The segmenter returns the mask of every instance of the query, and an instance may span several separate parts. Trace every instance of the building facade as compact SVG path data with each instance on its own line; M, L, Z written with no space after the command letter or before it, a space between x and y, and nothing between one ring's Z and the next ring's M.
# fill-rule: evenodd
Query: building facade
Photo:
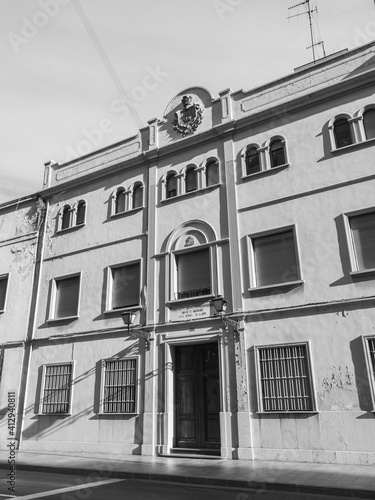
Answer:
M372 158L375 141L375 43L349 51L344 51L297 70L289 76L250 91L223 90L216 99L205 89L196 86L180 93L170 101L161 120L154 119L133 138L65 164L47 163L38 206L43 215L34 234L36 248L22 294L31 289L29 301L34 305L13 321L11 260L1 258L0 279L7 280L7 305L0 316L1 341L4 345L1 408L7 392L15 390L18 400L18 438L21 449L146 455L199 453L235 459L374 464L375 276L375 177ZM12 377L8 364L17 358L24 368L19 380ZM8 346L17 340L17 351Z

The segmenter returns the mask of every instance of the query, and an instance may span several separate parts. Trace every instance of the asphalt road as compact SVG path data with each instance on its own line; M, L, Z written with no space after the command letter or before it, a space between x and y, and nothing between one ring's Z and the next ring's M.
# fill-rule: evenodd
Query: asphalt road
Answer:
M17 471L15 493L7 491L8 486L6 482L6 470L0 470L0 500L19 498L26 500L38 499L67 500L201 500L213 499L218 500L294 500L302 499L307 500L318 499L322 500L337 499L337 497L328 496L295 494L291 493L256 491L214 487L165 482L118 479L103 478L97 475L82 476L24 471Z

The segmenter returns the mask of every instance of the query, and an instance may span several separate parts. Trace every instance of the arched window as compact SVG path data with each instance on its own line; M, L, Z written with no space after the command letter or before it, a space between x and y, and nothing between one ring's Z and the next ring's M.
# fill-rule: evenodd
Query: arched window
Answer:
M177 179L175 173L172 173L168 175L166 182L166 199L171 198L176 196L177 194Z
M246 152L245 163L246 161L246 175L248 175L256 173L260 171L261 169L259 154L259 153L255 147L250 147Z
M186 192L189 192L197 190L197 173L195 169L195 167L189 167L186 172L185 183L186 181Z
M121 213L125 211L125 204L126 196L125 191L123 188L119 188L117 191L116 195L115 204L115 214L117 214Z
M136 184L133 190L133 209L138 208L143 206L143 185L141 184Z
M366 111L363 116L363 123L367 140L375 138L375 108L374 110L373 108Z
M272 141L269 148L270 154L271 168L274 168L286 164L286 158L284 145L282 140L278 139L277 139L273 141Z
M85 223L86 211L86 202L83 200L82 200L78 202L76 217L76 225L81 225Z
M347 118L339 118L334 122L334 126L333 126L336 148L341 148L352 144L353 142L349 123Z
M215 185L219 183L219 166L217 161L215 160L210 160L206 165L206 187L210 186Z
M72 217L71 207L68 205L64 207L63 210L61 218L61 230L67 229L67 228L71 227L71 215Z

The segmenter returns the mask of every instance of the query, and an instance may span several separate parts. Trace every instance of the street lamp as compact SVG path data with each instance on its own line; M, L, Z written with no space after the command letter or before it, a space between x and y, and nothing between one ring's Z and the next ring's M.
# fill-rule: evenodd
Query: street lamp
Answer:
M133 325L135 318L136 314L136 310L129 310L129 311L122 313L121 316L124 323L127 326L128 330L128 334L132 335L134 337L141 337L145 339L146 345L146 349L148 350L150 346L150 341L152 341L151 336L151 332L146 331L141 329L142 328L131 328L131 325Z
M232 319L226 316L225 312L227 307L228 302L225 298L221 297L217 297L217 298L211 300L211 302L219 316L220 316L221 321L227 326L228 325L232 326L236 332L238 332L240 324L239 322Z

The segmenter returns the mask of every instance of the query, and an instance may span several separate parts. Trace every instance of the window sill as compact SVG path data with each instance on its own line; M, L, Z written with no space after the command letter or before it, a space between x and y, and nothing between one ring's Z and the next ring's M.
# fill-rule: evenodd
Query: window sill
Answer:
M124 216L133 214L140 211L144 209L145 208L143 205L140 207L134 208L132 209L117 213L111 214L110 217L112 219L120 218Z
M166 203L171 202L174 200L178 200L192 196L195 194L200 194L202 193L211 191L217 188L221 187L222 183L219 183L217 184L192 191L178 195L168 198L163 199L162 198L161 203Z
M291 414L295 415L302 414L308 414L312 415L320 413L316 410L300 410L302 411L296 410L276 410L274 411L257 411L256 414L264 415L273 414L287 414L287 415Z
M140 310L142 307L139 305L133 305L135 306L131 306L120 308L114 309L110 309L103 311L103 314L112 314L114 315L120 313L131 311Z
M371 268L371 269L362 270L358 271L354 271L350 272L350 275L354 278L358 276L359 277L368 275L372 275L375 274L375 268Z
M271 290L282 288L295 287L303 285L305 281L303 280L295 280L297 281L293 281L282 283L270 285L261 286L257 287L252 287L247 290L250 292L264 291Z
M167 306L172 308L178 306L176 307L181 306L192 303L203 302L201 301L206 302L206 301L216 297L214 294L204 295L193 297L183 299L179 299L171 300L167 302L166 303Z
M71 316L59 318L51 318L47 320L47 323L56 323L66 321L79 319L79 315L74 315L76 316Z
M71 412L63 413L59 412L53 413L55 412L47 413L38 412L37 415L38 416L68 416L72 416L72 414Z
M249 180L253 178L259 177L270 174L276 171L283 170L289 167L291 165L288 163L282 165L264 170L251 174L247 174L242 176L242 180L247 181L245 180Z
M81 224L80 224L63 229L59 229L56 234L61 235L65 233L67 233L72 232L81 228L85 226L87 224L85 223Z
M100 412L96 414L101 417L119 415L120 415L139 416L139 412Z
M335 148L331 149L331 153L334 155L339 153L360 147L362 145L371 145L371 143L375 143L375 138L371 138L363 141L358 142L345 146L339 148Z

